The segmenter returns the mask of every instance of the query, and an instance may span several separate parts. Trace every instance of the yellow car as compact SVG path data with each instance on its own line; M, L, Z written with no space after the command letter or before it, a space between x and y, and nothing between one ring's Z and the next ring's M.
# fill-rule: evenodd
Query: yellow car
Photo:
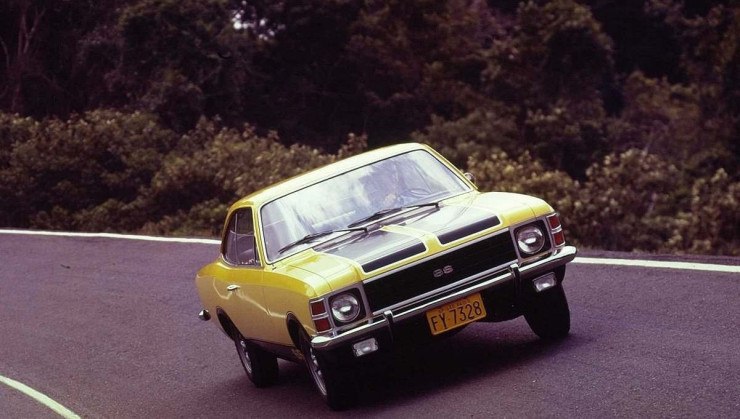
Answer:
M570 313L562 285L566 264L575 258L576 248L566 245L558 214L542 199L511 193L480 193L470 179L431 148L418 144L401 144L359 154L261 190L234 203L227 214L219 257L198 272L195 282L203 307L198 317L216 323L233 341L248 378L259 388L274 383L278 376L278 358L305 363L317 389L330 407L340 409L353 404L357 392L352 374L359 365L374 362L405 341L426 344L440 336L450 335L473 321L498 322L524 315L533 332L545 339L563 338L570 330Z

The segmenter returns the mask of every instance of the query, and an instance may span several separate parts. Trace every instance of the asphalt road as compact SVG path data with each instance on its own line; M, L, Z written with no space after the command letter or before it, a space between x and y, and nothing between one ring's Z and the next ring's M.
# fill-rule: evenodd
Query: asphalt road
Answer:
M332 413L319 398L302 366L280 361L281 377L278 385L264 390L252 387L242 369L231 342L213 326L196 319L199 306L192 280L198 267L215 257L217 246L204 244L153 243L118 239L43 237L0 234L0 375L17 380L49 396L82 417L262 417L333 416L424 417L603 417L738 417L740 410L740 274L648 268L570 264L565 284L572 312L572 335L556 344L539 341L522 318L507 323L474 323L453 338L410 353L402 353L383 370L361 377L365 384L359 406L347 413ZM0 384L0 417L56 417L53 412L23 394ZM740 265L739 259L723 259L725 263Z

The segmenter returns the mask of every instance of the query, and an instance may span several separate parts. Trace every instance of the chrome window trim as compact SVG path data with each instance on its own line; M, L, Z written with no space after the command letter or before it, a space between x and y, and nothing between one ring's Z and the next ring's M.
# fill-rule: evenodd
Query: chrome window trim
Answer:
M225 225L225 230L221 240L219 256L223 263L232 268L244 268L252 270L258 270L264 268L261 255L259 243L256 234L256 225L254 218L255 214L252 206L245 206L234 210L230 215ZM254 248L255 256L257 256L256 264L244 264L234 263L225 257L225 250L227 237L230 235L229 225L232 219L236 218L241 211L248 211L252 219L252 223L253 229L252 236L254 243ZM235 231L238 227L238 220L235 220Z
M240 269L257 270L261 270L265 267L260 263L254 265L250 264L236 264L226 259L223 254L220 254L220 260L226 265L230 268Z

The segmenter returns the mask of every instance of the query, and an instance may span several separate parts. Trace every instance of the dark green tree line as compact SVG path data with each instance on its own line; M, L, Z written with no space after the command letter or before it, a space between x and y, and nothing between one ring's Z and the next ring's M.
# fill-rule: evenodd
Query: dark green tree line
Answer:
M344 0L115 0L93 1L11 0L0 5L0 219L7 226L168 232L209 231L230 198L343 155L349 133L355 133L371 147L411 139L431 144L459 165L488 174L485 188L538 192L543 184L563 193L549 197L570 216L584 218L593 229L573 230L574 237L587 245L599 245L584 238L598 236L607 248L713 252L713 246L726 253L737 247L736 230L710 225L702 232L688 227L700 213L736 225L731 209L736 205L740 135L740 5L727 1L628 0L624 1ZM509 179L491 175L497 165L521 167L531 163L543 179ZM607 212L619 220L619 226L597 228ZM606 202L593 191L618 183ZM251 167L228 162L229 153L255 163ZM249 173L271 173L237 186L231 178L249 179ZM624 238L630 227L645 230L645 237ZM290 167L277 169L265 161L272 159Z

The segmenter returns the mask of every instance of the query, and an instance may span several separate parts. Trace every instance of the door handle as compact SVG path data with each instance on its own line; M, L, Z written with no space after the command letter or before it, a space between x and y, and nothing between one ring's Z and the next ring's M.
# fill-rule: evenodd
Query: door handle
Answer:
M227 286L227 291L235 291L241 288L239 287L241 286L232 284L232 285Z

